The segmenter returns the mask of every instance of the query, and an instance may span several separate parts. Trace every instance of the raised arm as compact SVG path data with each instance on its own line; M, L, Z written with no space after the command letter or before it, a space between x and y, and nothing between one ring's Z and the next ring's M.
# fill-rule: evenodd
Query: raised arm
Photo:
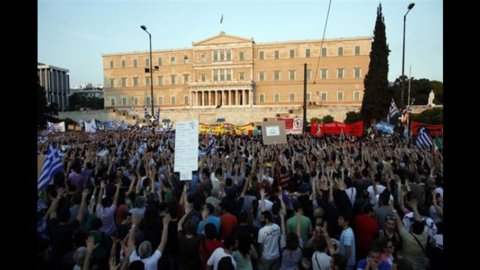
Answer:
M161 239L161 241L157 249L158 250L159 250L162 254L164 250L167 242L168 234L168 229L169 223L171 219L170 214L167 213L163 218L163 229Z

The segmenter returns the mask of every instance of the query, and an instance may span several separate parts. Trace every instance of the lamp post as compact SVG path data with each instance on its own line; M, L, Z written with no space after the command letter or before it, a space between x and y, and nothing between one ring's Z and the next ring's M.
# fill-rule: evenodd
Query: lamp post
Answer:
M141 29L145 31L149 36L149 43L150 61L149 59L150 66L149 70L150 72L151 82L150 80L151 96L151 114L153 118L154 116L154 105L153 86L153 78L152 59L152 50L151 35L147 30L146 26L144 25L140 25ZM152 123L153 125L153 120Z
M406 23L406 17L410 10L414 7L415 3L414 4L413 2L408 5L408 9L404 16L404 18L403 23L404 21L403 28L403 43L402 62L402 80L401 99L400 105L403 109L404 99L404 90L405 82L404 71L405 53L405 41Z

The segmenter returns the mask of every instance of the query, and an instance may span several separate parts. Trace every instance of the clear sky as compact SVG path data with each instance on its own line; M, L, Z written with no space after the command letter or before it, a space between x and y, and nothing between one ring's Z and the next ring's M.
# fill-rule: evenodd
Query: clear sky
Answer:
M135 51L149 51L148 35L139 27L144 24L152 35L152 49L191 48L193 42L202 40L224 31L228 34L254 39L256 43L265 42L312 39L322 39L329 0L180 0L172 1L150 0L38 0L38 62L70 69L70 84L90 83L97 84L103 82L102 54ZM366 36L373 36L377 7L381 1L385 20L387 41L391 51L389 58L389 82L401 75L402 57L403 20L410 0L332 0L325 38L332 38ZM408 77L410 67L412 77L443 81L443 0L417 0L413 9L408 13L406 23L405 73ZM224 22L220 24L221 14Z

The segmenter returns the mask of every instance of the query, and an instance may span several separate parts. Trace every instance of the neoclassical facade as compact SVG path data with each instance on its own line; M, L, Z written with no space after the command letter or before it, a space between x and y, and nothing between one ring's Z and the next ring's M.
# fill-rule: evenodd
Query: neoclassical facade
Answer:
M266 106L302 105L304 88L304 63L307 63L307 101L309 105L360 105L363 97L363 79L368 70L369 58L372 37L343 38L326 40L322 44L321 40L315 40L256 43L253 39L234 36L223 33L192 44L192 48L186 49L156 50L152 51L153 82L150 78L150 58L149 51L103 54L105 106L126 109L151 107L151 84L153 83L153 101L155 106L172 109L177 108L185 109Z

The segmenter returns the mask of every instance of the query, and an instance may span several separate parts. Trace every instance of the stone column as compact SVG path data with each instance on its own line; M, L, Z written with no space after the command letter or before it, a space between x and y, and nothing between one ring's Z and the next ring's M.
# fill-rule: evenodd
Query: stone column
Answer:
M250 107L253 107L254 101L253 89L250 89L249 92L249 96L250 98L249 97L250 104L249 102Z

